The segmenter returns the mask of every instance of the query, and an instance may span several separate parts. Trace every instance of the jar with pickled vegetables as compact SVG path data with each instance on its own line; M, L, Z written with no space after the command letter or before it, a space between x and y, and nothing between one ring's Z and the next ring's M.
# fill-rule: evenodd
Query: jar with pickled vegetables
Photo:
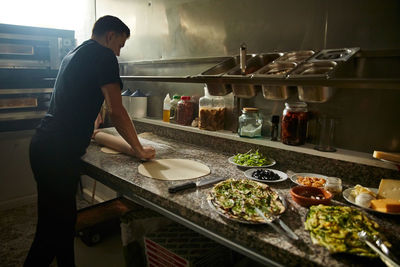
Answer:
M191 125L194 115L194 104L191 100L191 96L182 96L180 101L178 102L176 112L176 121L178 124L185 125Z
M307 104L303 102L295 102L293 103L285 103L285 108L283 112L281 127L281 139L284 144L291 145L301 145L305 143L307 130Z

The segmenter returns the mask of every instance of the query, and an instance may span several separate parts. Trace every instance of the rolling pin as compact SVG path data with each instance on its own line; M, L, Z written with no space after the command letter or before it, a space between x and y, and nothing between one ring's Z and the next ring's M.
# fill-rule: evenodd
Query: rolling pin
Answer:
M373 156L375 158L389 161L396 164L400 164L400 153L388 152L378 151L374 151Z
M99 144L117 151L125 154L135 156L134 150L131 147L121 136L116 136L99 131L94 136L94 140Z

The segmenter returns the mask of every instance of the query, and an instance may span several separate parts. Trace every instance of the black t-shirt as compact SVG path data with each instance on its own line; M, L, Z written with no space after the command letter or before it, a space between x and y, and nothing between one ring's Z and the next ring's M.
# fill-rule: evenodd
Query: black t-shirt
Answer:
M104 98L101 89L103 85L116 82L120 84L122 89L122 83L120 79L118 62L112 50L101 45L93 40L88 40L83 43L72 51L63 59L55 84L48 111L38 128L38 134L55 142L64 144L66 148L74 153L83 154L89 143L93 130L95 120L101 108Z

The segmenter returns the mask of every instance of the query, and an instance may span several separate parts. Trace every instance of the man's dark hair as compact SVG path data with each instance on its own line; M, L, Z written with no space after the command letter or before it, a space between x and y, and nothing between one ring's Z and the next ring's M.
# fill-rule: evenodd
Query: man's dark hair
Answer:
M110 31L116 32L116 33L120 34L125 33L128 38L130 35L130 30L127 25L122 22L119 18L113 16L107 15L98 19L95 23L92 30L92 34L97 36L101 36Z

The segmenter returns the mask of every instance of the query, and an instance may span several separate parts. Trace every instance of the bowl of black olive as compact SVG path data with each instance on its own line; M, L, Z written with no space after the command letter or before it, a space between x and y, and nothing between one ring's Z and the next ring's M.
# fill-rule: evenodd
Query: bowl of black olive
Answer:
M270 183L280 182L285 180L288 178L287 174L281 171L272 169L262 168L251 168L253 169L249 169L244 172L245 176L249 179L255 180L259 182L263 182Z

